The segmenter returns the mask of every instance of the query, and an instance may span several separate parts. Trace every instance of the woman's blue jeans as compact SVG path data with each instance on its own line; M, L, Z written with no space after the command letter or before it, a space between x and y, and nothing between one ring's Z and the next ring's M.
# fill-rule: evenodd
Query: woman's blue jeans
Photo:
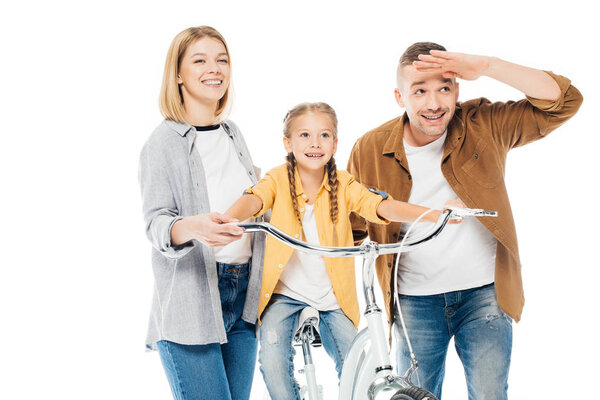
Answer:
M292 345L292 339L297 327L299 314L308 304L282 295L273 294L270 302L263 314L261 320L259 361L264 380L272 400L300 400L298 385L295 379L293 360L296 352ZM339 377L341 373L344 359L356 334L356 330L353 323L341 310L336 310L319 312L320 317L319 330L323 346L330 357L334 360Z
M450 339L454 337L456 351L464 367L470 400L498 400L507 399L508 377L512 346L512 320L497 306L494 285L490 284L482 287L428 296L412 296L400 295L400 304L408 332L418 364L418 378L413 376L413 384L417 384L433 393L440 399L445 367L445 361ZM399 374L404 374L411 364L409 351L397 316L395 330L398 346L397 355Z
M168 341L158 341L157 347L175 400L248 400L250 395L256 360L257 341L255 335L255 325L247 323L241 319L248 284L249 264L239 265L230 265L217 263L223 318L228 339L228 343L222 345L218 343L203 345L184 345Z

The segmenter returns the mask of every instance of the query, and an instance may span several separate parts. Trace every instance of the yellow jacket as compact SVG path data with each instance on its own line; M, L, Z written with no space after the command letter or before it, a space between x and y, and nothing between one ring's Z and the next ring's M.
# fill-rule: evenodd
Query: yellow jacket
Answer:
M314 204L315 215L320 244L327 246L353 246L353 240L349 216L353 210L367 220L376 223L385 224L390 222L380 218L376 212L378 205L383 199L381 195L372 192L358 182L347 172L338 170L338 220L335 231L329 213L329 186L326 173ZM271 223L281 230L297 238L302 239L302 226L296 217L291 197L286 163L271 170L254 186L246 191L259 197L263 203L263 207L254 217L260 216L272 208ZM341 309L357 327L360 318L355 279L354 258L340 258L324 257L325 265L333 286L333 290ZM268 303L281 274L293 253L292 248L269 236L266 245L261 289L258 310L259 324L261 315ZM296 172L296 193L301 219L304 213L304 207L306 198L297 169Z

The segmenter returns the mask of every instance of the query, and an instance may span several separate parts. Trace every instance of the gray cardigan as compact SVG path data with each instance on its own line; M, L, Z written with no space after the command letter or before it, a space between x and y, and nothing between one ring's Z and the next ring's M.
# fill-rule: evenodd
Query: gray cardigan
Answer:
M155 349L157 340L167 340L182 344L226 343L227 339L222 317L215 258L212 249L194 240L180 246L172 245L170 233L173 223L184 217L209 212L205 175L199 152L194 149L195 129L188 124L164 120L154 131L143 147L140 158L139 173L146 233L152 244L152 264L155 281L154 293L146 342L147 349ZM242 317L246 322L256 323L264 253L264 235L257 235L253 238L252 253L252 263L246 299ZM238 128L230 120L222 125L233 141L239 157L253 183L257 183L257 177L246 145Z

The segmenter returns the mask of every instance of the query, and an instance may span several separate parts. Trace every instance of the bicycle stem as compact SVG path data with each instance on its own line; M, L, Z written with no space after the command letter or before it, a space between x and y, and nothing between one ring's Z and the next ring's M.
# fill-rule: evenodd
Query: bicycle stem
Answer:
M380 311L380 310L375 301L374 285L374 271L373 264L378 255L379 248L377 242L368 242L363 245L365 249L365 253L363 257L363 289L366 307L365 315L375 311Z

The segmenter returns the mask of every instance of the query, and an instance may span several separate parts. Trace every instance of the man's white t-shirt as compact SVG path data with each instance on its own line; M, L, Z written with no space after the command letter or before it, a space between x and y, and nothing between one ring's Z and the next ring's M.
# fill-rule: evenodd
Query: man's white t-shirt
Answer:
M278 293L303 302L320 311L327 311L341 308L334 294L332 284L326 269L323 257L294 250L293 254L285 267L275 288L273 293ZM304 204L305 211L303 216L302 223L306 241L312 244L320 245L314 209L314 205Z
M400 294L413 295L430 295L482 286L494 282L495 257L497 241L491 233L474 217L468 217L460 224L447 226L441 235L426 245L410 252L402 254L399 263L398 289ZM404 144L412 181L412 187L409 202L431 208L442 209L446 200L459 198L442 175L441 164L446 133L440 138L424 146L414 147ZM410 235L419 235L431 229L431 223L420 222L411 231ZM401 234L406 232L410 224L402 224Z
M205 173L210 208L211 212L223 213L239 198L243 195L244 190L253 184L247 172L237 155L233 141L221 125L217 126L197 128L196 136L194 141L195 147L200 154ZM243 235L241 239L222 247L213 248L216 261L229 264L245 264L251 256L251 235Z

